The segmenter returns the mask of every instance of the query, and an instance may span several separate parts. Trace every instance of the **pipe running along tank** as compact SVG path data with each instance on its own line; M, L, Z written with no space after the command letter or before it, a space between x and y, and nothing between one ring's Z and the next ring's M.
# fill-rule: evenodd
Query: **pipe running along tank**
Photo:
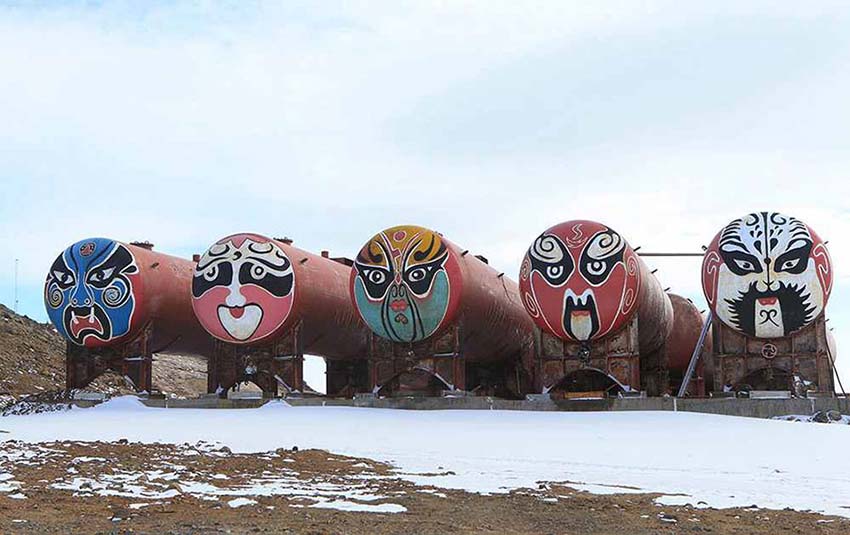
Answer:
M105 238L92 238L79 241L65 249L51 265L45 284L44 299L49 318L60 334L74 345L91 350L118 346L137 337L144 328L151 326L149 348L152 353L163 352L202 354L209 348L208 338L192 313L190 291L194 265L192 261L153 251L148 244L128 244Z
M220 341L246 346L271 343L298 326L304 353L331 358L356 358L364 355L367 330L358 317L348 297L348 284L349 267L343 263L299 249L286 242L256 234L242 233L228 236L217 241L201 256L194 273L191 295L194 313L207 332Z
M415 349L439 339L447 333L457 332L457 339L444 352L462 356L465 362L495 362L519 359L530 346L534 326L522 309L517 284L487 264L486 259L472 255L430 229L412 225L402 225L383 230L368 240L358 254L350 274L350 294L359 314L375 335L399 348L406 347ZM461 388L476 386L471 376L462 381L463 373L455 369L456 378L450 383Z
M647 376L639 370L663 367L663 363L647 360L650 355L656 355L669 335L673 320L672 304L657 280L622 236L611 228L593 221L574 220L558 224L546 230L533 241L521 264L519 285L525 309L537 325L546 333L575 346L577 356L633 389ZM639 357L641 364L610 359L623 353ZM633 329L632 318L637 318L637 344L627 330ZM551 368L562 370L570 364L562 362ZM570 356L551 354L554 359ZM565 354L573 350L565 346ZM601 352L603 359L595 361Z
M805 389L828 393L833 390L832 367L827 356L829 346L824 312L833 284L832 263L825 244L813 229L797 218L776 212L755 212L734 220L721 229L707 248L702 264L702 286L709 308L716 319L714 331L715 390L772 390L789 388L799 390L795 385L806 384Z

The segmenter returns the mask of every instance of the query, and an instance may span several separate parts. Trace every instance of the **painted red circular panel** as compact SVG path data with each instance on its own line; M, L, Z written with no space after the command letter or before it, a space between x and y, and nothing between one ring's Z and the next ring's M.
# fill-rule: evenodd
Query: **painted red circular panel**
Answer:
M520 271L519 285L524 307L539 327L562 339L582 342L599 339L623 327L635 312L641 281L636 254L624 239L613 229L594 221L574 220L553 226L536 238L524 257Z
M227 342L248 344L260 341L275 333L286 321L292 309L295 291L293 267L289 258L278 243L266 237L255 234L236 234L217 241L201 257L196 267L192 284L192 307L201 325L213 336Z
M714 316L733 329L749 336L759 338L775 338L787 336L810 324L822 313L830 295L833 279L831 260L823 241L812 229L798 219L776 212L758 212L736 219L723 228L713 239L705 254L702 267L702 284L705 296Z

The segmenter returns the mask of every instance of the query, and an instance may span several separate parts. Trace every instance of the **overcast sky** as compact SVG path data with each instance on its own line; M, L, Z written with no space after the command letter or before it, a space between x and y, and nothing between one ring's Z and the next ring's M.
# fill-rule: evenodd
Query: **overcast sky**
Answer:
M850 89L850 7L844 2L675 2L393 2L286 2L284 7L251 2L119 3L0 8L0 302L12 305L14 259L19 258L19 311L45 322L41 285L50 262L67 244L92 235L153 242L160 251L186 256L237 230L292 237L301 248L352 257L367 238L384 227L407 222L432 227L460 245L484 256L515 280L522 254L536 234L558 222L582 217L608 223L642 251L699 251L726 222L752 211L779 210L804 220L828 241L838 277L827 310L842 353L850 346ZM699 259L649 260L663 285L704 305L699 283ZM846 388L850 388L850 355L838 361Z

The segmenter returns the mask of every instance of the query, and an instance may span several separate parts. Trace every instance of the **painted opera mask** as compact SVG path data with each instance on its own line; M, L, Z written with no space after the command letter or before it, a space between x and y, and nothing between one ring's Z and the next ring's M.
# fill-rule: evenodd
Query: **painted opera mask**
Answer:
M774 212L759 212L731 221L712 241L704 256L702 274L703 290L713 313L726 325L744 334L759 338L785 337L812 323L822 312L830 294L833 276L830 257L820 237L805 224L795 218Z
M521 265L519 285L524 306L539 327L562 339L583 342L599 339L624 326L635 309L641 281L637 258L633 250L617 232L607 226L591 221L575 220L559 224L547 230L537 237L527 252Z
M454 255L442 236L430 230L416 226L396 226L375 235L359 252L352 271L351 290L356 306L362 318L375 333L394 342L416 342L431 336L443 326L445 320L458 305L461 281L460 268Z
M274 333L287 319L293 306L294 292L294 274L290 260L279 245L273 240L254 234L237 234L222 239L211 246L201 257L196 267L192 283L193 309L202 326L213 336L224 341L236 343L256 342Z
M77 242L63 251L52 264L46 280L44 298L49 318L60 334L78 346L97 347L106 345L130 332L140 306L141 284L138 265L131 251L121 243L106 238L94 238Z

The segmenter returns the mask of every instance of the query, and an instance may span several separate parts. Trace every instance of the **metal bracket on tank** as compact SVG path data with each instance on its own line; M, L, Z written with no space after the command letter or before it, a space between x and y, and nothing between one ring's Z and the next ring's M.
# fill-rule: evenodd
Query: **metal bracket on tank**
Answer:
M583 365L589 364L591 359L591 346L587 342L583 342L580 347L577 353L577 357Z

